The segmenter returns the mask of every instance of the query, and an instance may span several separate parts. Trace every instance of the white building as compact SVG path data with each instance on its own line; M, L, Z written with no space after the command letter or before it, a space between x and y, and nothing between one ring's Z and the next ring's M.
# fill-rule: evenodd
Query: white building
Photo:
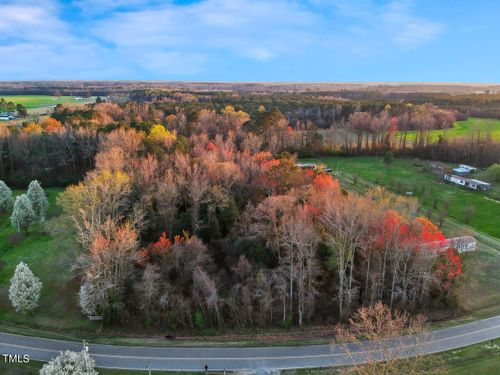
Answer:
M450 248L454 249L459 253L463 253L468 252L475 251L477 247L477 241L471 236L464 236L460 237L455 237L443 240L438 241L434 241L421 245L421 249L434 253L438 252L440 253L444 252Z
M467 178L461 176L446 174L444 175L444 180L451 183L468 188L472 190L479 190L483 191L487 190L491 188L491 184L479 180Z

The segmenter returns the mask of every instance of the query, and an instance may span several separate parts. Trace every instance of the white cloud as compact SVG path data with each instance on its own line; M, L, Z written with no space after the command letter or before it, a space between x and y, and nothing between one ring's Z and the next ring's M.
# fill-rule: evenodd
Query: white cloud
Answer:
M94 35L119 48L153 48L165 51L180 49L187 49L204 53L211 50L227 51L233 54L261 60L269 59L279 55L283 52L296 49L310 35L318 16L301 8L297 3L288 1L236 0L206 0L188 5L178 5L171 3L148 10L117 13L110 17L99 21L93 28Z
M198 74L210 79L211 69L222 63L233 68L243 61L262 65L278 61L283 64L306 57L320 55L323 62L362 56L369 57L380 55L389 50L418 48L435 39L444 29L440 23L416 15L411 2L397 1L380 5L372 0L360 0L354 4L346 0L202 0L186 4L157 0L73 0L72 11L80 9L75 19L63 18L64 5L56 0L37 1L33 0L0 1L0 14L8 16L0 17L0 56L10 56L3 60L0 79L41 78L138 78L144 76L166 78L185 78Z
M412 48L420 46L435 39L444 30L444 26L440 23L428 20L421 17L415 16L411 13L411 4L407 2L392 2L382 12L381 17L384 29L395 43L405 48Z
M342 32L342 36L337 39L348 51L365 55L375 55L388 48L411 49L423 46L437 38L445 29L444 24L415 14L415 5L413 1L407 0L400 0L380 3L373 0L361 0L356 2L344 0L329 1L321 0L312 0L323 5L329 4L329 9L343 21L344 28Z

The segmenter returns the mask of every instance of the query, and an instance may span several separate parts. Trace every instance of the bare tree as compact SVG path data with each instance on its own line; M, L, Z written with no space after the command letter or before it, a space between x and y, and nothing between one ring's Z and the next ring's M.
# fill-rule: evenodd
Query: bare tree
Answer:
M442 364L437 360L431 361L421 356L425 348L425 341L431 336L422 336L426 326L424 317L420 315L412 318L408 313L397 311L391 311L389 307L379 302L370 307L361 307L349 321L349 327L338 327L336 343L340 346L344 354L352 364L352 368L347 369L346 372L362 375L378 375L419 374L423 373L436 374L442 372Z

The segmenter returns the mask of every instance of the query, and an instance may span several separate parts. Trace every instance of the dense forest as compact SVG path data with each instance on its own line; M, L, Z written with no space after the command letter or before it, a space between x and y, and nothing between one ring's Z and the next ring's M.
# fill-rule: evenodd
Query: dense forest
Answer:
M189 327L305 324L311 322L330 322L349 317L358 306L382 301L390 306L412 310L454 304L454 285L463 268L455 249L432 250L426 245L446 239L432 221L420 216L417 199L397 196L379 188L362 195L345 191L333 177L320 168L314 171L297 167L297 153L382 153L390 150L401 153L462 152L460 143L432 142L426 137L426 131L451 126L462 113L428 104L337 103L332 106L289 106L279 109L280 98L251 104L235 101L234 106L226 105L226 94L206 102L202 97L175 94L175 99L164 97L149 103L131 101L121 104L102 101L83 107L57 107L50 118L18 128L2 128L0 139L3 158L0 166L1 178L10 184L22 186L35 177L45 184L69 185L57 200L73 223L80 248L76 264L81 282L79 301L85 315L101 314L108 325L134 321L147 326ZM483 138L458 141L472 146L470 160L486 163L490 155L476 153L476 142L480 142L482 153L490 143ZM407 129L420 132L411 148L403 140Z

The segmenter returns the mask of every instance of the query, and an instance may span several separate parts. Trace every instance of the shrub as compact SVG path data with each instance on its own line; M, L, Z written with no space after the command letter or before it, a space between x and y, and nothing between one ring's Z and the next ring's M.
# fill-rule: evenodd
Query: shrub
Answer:
M202 329L205 328L205 320L201 311L200 310L196 310L194 316L194 321L195 325L198 329Z
M466 224L470 224L473 218L475 211L475 210L473 206L468 206L464 208L464 219Z
M392 152L391 151L387 151L384 156L383 162L385 163L383 164L389 165L393 162L394 158L394 156Z
M496 163L492 165L487 169L487 170L489 177L496 182L500 182L500 164Z

